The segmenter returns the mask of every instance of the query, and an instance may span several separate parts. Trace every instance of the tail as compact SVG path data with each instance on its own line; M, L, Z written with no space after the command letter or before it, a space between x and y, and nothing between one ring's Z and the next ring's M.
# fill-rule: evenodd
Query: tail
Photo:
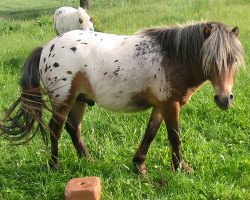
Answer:
M43 127L44 127L42 117L43 102L41 89L40 84L39 65L41 54L43 47L37 47L30 55L24 65L20 82L21 89L22 91L20 96L12 105L7 111L5 117L0 124L0 134L5 138L11 140L15 144L23 144L28 142L34 137L38 130L40 130L42 137L46 144L48 144L48 140L47 135ZM37 127L34 127L36 121L37 123Z

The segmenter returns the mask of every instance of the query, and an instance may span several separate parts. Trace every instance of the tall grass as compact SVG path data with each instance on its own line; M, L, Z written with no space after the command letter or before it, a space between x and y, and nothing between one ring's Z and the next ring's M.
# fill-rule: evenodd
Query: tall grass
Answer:
M194 170L193 175L188 175L182 172L172 172L170 165L170 153L165 126L162 126L155 140L152 144L147 158L148 172L148 179L143 178L133 172L132 157L142 138L149 116L149 111L141 113L124 115L106 111L98 107L88 108L84 119L82 132L95 162L90 163L84 159L79 160L68 135L63 132L59 147L61 166L57 171L50 170L47 164L49 154L45 149L39 136L25 146L11 146L4 140L0 140L0 199L6 200L17 199L63 199L64 187L70 178L86 176L100 176L102 183L102 199L109 199L228 199L250 199L250 107L249 103L250 93L249 55L250 51L250 2L246 0L167 0L107 0L92 1L91 15L94 16L96 28L101 31L119 34L131 34L145 27L182 23L192 20L211 20L220 21L227 24L232 28L237 25L240 29L240 38L245 49L246 68L239 71L235 81L235 105L229 112L223 112L217 108L213 101L214 91L208 81L201 90L195 94L190 102L181 113L181 132L185 159ZM78 7L78 1L69 0L37 1L32 0L18 1L1 0L0 6L0 112L2 117L5 108L9 106L19 95L19 88L18 84L21 68L27 56L36 46L44 44L54 37L52 16L55 9L63 5Z

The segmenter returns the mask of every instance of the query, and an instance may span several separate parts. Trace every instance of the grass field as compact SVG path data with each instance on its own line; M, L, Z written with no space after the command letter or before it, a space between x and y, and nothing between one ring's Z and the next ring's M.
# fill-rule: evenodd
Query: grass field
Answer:
M22 146L11 146L6 140L0 139L0 200L37 199L41 200L56 199L63 199L63 194L66 183L71 178L89 176L99 176L102 182L102 199L126 200L145 199L153 200L176 199L250 199L250 75L249 71L250 63L250 0L127 0L94 0L91 7L91 14L95 19L94 23L98 30L110 33L123 34L131 34L142 28L153 26L161 26L170 24L183 23L190 20L216 20L227 24L232 28L237 25L240 29L240 39L245 49L246 67L238 72L234 85L235 101L234 106L230 111L224 112L219 109L213 101L214 92L209 81L195 94L190 102L182 111L180 125L183 145L184 157L194 170L191 176L180 171L172 172L170 162L170 149L168 143L165 126L162 126L155 140L152 144L147 158L148 172L148 179L142 178L133 171L132 157L142 138L149 116L149 111L135 114L119 114L106 111L96 106L88 108L84 119L82 133L95 162L91 163L84 159L79 160L68 135L64 131L60 140L59 150L61 167L56 171L50 170L47 164L49 155L38 135L29 144ZM78 1L71 0L47 0L39 1L31 0L17 1L0 0L0 116L4 114L4 110L20 95L18 83L22 66L29 53L37 46L45 43L56 36L53 27L52 15L56 8L67 5L78 7Z

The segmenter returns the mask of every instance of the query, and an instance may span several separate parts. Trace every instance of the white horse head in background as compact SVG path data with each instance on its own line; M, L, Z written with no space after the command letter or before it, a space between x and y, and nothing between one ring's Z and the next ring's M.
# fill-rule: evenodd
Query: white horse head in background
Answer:
M54 24L56 33L59 35L66 32L73 30L87 30L94 31L93 23L92 22L90 17L87 13L83 8L79 7L78 10L74 8L70 7L60 7L55 11L54 18Z

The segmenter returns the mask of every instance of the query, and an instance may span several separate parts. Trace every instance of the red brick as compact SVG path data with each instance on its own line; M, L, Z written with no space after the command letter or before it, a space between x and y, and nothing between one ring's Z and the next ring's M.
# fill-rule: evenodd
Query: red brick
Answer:
M75 178L68 181L65 191L65 200L100 200L101 198L101 188L100 179L97 177L86 177L82 178Z

